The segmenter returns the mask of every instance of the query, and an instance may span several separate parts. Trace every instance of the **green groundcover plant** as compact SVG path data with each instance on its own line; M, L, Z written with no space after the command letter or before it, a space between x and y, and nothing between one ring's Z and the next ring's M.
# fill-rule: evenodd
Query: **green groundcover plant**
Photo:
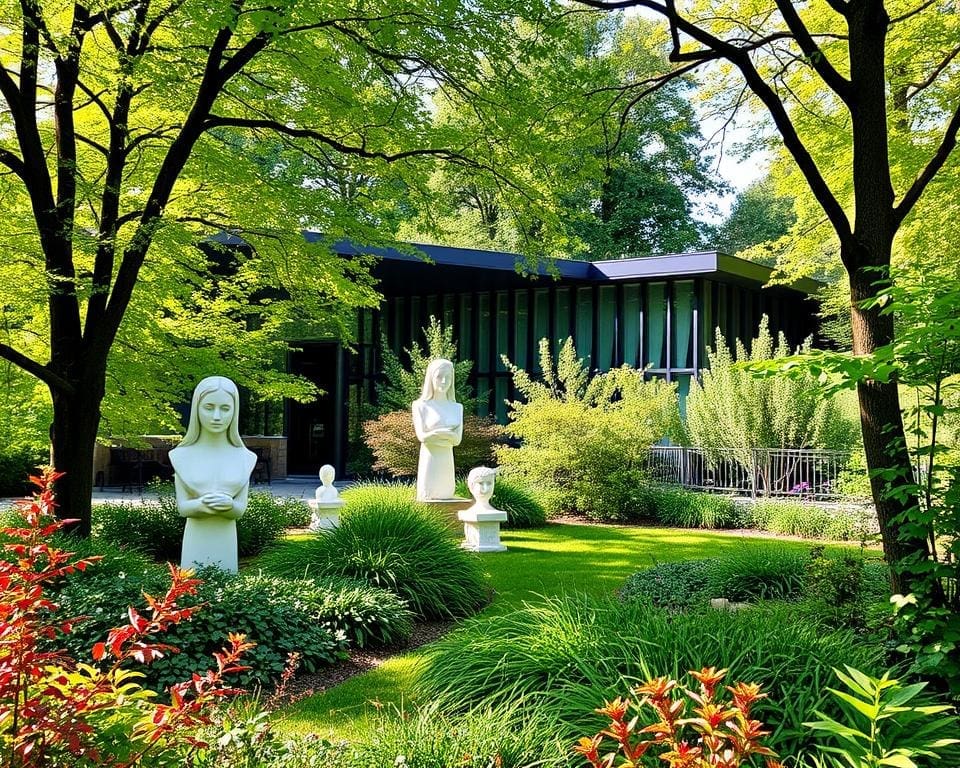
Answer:
M409 486L393 484L366 484L354 487L343 493L347 504L338 527L304 539L285 541L264 554L257 563L265 572L284 577L348 577L391 591L404 599L415 616L421 619L447 619L471 615L489 600L488 591L479 557L460 548L451 527L434 512L419 505L412 499Z

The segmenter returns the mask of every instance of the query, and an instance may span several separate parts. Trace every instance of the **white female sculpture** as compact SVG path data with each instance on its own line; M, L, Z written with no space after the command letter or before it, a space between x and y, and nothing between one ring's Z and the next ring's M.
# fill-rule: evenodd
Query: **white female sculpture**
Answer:
M461 443L463 426L463 406L455 401L454 376L454 366L448 359L435 359L430 362L426 371L421 396L412 405L413 422L416 435L421 443L418 466L417 483L417 500L423 501L451 499L455 497L455 470L453 448Z
M187 518L183 538L181 567L187 569L207 565L215 565L226 571L235 573L238 569L236 520L244 514L247 504L250 476L257 459L256 454L245 448L239 434L237 386L230 380L216 375L202 379L193 394L187 432L180 445L168 454L174 470L177 507L181 516Z

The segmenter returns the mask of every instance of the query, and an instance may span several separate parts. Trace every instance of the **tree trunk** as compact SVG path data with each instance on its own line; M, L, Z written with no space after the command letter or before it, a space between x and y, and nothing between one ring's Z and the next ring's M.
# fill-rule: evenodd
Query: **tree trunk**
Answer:
M89 536L91 531L91 507L93 484L93 458L100 417L100 407L104 390L78 383L77 392L72 398L53 391L53 405L54 417L52 430L53 462L55 469L66 474L55 485L56 500L58 504L57 515L60 519L74 519L78 522L70 526L69 530L79 536Z
M912 483L912 463L907 447L896 381L882 382L870 380L858 383L858 395L863 441L867 467L871 475L871 488L879 522L884 553L888 563L893 567L893 590L904 595L910 591L911 575L897 572L896 564L914 555L926 559L928 552L925 537L904 532L902 514L919 503L915 494L899 494L894 498L888 493L892 478L877 475L882 469L893 473L892 484ZM850 274L853 350L856 355L871 354L894 339L894 323L892 314L881 315L878 308L864 309L860 304L876 294L875 282L882 277L877 272L861 268Z

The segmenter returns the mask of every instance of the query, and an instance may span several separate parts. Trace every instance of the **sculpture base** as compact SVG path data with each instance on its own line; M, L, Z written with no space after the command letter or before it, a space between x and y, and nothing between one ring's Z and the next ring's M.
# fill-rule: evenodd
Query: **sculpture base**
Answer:
M340 500L329 502L319 502L312 498L308 503L312 511L311 520L309 527L311 531L316 531L336 528L339 524L339 518L340 510L345 504L344 500Z
M500 540L500 523L507 521L507 514L502 511L492 509L480 511L469 509L458 513L458 518L463 524L465 541L460 545L465 549L476 552L499 552L507 549Z
M460 511L464 510L472 505L472 500L459 497L454 497L447 499L439 499L418 501L417 503L422 505L431 510L435 510L438 517L442 519L454 532L459 532L460 528L460 522L457 515Z

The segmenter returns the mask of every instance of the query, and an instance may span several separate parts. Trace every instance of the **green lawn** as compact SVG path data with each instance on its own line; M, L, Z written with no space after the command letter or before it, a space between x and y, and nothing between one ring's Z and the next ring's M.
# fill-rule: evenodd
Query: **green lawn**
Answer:
M593 594L610 594L632 573L655 563L724 555L748 543L760 546L808 549L813 543L775 539L746 538L733 534L692 530L551 524L542 529L504 532L502 538L509 551L482 555L496 595L486 612L500 612L519 607L526 601L536 601L538 596L577 591ZM292 732L315 732L323 736L347 736L362 728L367 715L373 713L376 707L401 708L418 703L413 687L415 670L420 651L416 650L389 660L376 670L357 676L326 692L309 697L283 711L279 727Z

